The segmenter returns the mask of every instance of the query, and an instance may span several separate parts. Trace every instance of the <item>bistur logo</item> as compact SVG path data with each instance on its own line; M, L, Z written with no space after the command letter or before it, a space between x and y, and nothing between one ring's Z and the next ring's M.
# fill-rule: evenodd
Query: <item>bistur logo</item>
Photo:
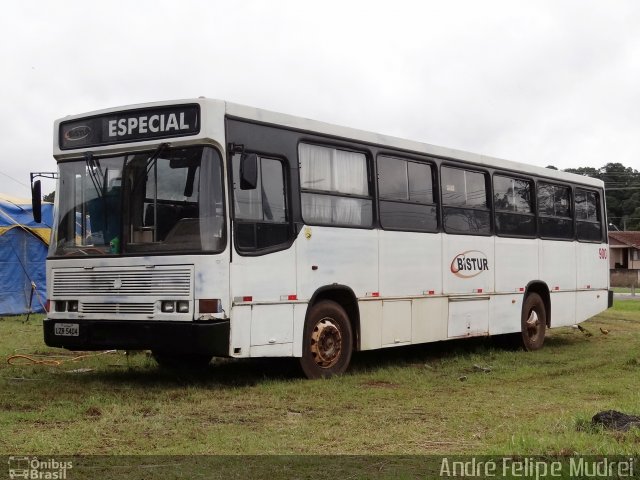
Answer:
M453 274L461 278L472 278L489 269L487 256L482 252L477 250L469 250L456 255L451 262L450 269Z

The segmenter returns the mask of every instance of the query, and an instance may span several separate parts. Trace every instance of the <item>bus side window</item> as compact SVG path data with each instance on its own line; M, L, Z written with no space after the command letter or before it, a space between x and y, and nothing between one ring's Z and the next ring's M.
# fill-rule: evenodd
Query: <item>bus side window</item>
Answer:
M575 208L577 224L577 236L578 240L592 242L602 242L602 228L600 202L599 194L598 192L576 189L575 198Z
M441 185L443 208L443 221L445 232L459 234L474 234L489 235L491 231L491 218L488 206L486 174L482 172L443 166L441 170Z
M571 191L569 187L565 186L539 182L537 188L538 212L538 226L540 236L544 238L573 239L573 223L571 207Z
M372 227L372 200L369 190L368 177L368 167L366 157L363 153L315 145L300 143L299 148L300 178L302 215L305 222L310 224L361 227Z
M428 164L415 162L387 156L378 156L378 180L380 203L380 219L383 229L411 231L432 232L437 231L437 213L434 198L432 179L432 166Z
M521 179L496 174L493 178L493 187L496 233L500 235L524 237L535 237L536 233L536 223L532 205L533 195L533 181Z
M240 155L235 155L232 159L234 203L235 233L236 246L239 250L250 251L270 248L289 243L290 232L285 197L284 168L283 162L277 159L262 157L258 157L258 172L256 189L242 190L240 186L239 170L240 166Z

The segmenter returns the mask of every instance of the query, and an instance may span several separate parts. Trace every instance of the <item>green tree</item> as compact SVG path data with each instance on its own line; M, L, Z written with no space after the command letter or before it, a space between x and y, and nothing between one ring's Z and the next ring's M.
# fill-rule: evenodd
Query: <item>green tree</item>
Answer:
M639 229L640 225L634 218L640 216L638 210L640 206L640 172L630 167L626 167L622 164L611 162L598 169L590 167L569 168L564 171L576 174L597 178L604 181L605 185L607 210L608 221L620 229Z
M626 230L640 230L640 207L638 207L627 217L625 217L626 223Z
M563 170L567 172L585 176L596 178L601 178L601 170L591 167L580 167L578 168L570 168Z
M53 203L55 199L55 191L53 191L43 196L43 201L47 202L51 202Z

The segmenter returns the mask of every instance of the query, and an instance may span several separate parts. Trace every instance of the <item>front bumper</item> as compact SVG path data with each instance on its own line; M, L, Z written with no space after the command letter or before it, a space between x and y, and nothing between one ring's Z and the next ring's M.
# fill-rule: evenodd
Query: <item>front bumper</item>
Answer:
M230 320L211 323L178 322L166 321L124 321L102 320L61 320L45 319L43 323L45 342L47 346L87 351L115 349L124 350L155 350L169 353L186 354L204 354L216 356L229 356ZM75 323L79 325L79 336L55 336L55 323Z

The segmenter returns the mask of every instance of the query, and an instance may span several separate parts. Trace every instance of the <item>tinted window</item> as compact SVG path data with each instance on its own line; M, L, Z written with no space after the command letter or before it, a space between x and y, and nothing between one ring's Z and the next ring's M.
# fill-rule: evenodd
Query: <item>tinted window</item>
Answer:
M299 153L302 214L305 221L310 223L368 227L372 225L372 201L369 196L368 174L366 156L361 153L314 145L299 144Z
M413 202L424 203L433 203L433 191L431 166L427 164L423 164L412 162L407 162L409 185L409 200Z
M577 236L579 240L598 242L602 241L602 226L599 194L596 192L577 189L575 195L575 206L577 225Z
M454 207L445 207L443 210L444 216L443 221L446 233L471 234L482 234L487 235L491 233L490 214L489 210L466 209Z
M280 161L266 158L261 158L262 201L263 219L276 222L286 222L284 186L282 165Z
M532 213L531 199L532 185L530 181L503 176L495 175L493 179L494 201L495 210L507 211L521 213Z
M431 166L427 164L418 163L392 157L380 156L378 160L379 188L380 198L385 199L403 201L408 201L418 203L433 203L433 191L431 171Z
M405 161L389 157L381 157L378 158L379 194L381 199L401 200L408 201L409 195L407 167L407 162Z
M471 207L486 207L487 205L485 174L478 172L454 168L442 167L441 172L442 180L441 178L443 202L444 205L451 205Z
M380 220L383 228L394 230L421 231L435 231L437 227L437 212L434 203L431 165L387 156L379 156L378 161L378 179L380 202Z
M577 189L576 192L575 199L576 219L579 221L599 222L598 194L594 192Z
M551 238L568 239L573 238L573 224L571 212L571 191L569 187L541 182L539 182L537 188L537 194L539 217L538 223L540 236Z
M237 248L244 250L253 250L273 247L288 242L289 238L284 185L284 168L282 162L275 159L262 157L258 157L258 175L256 188L251 190L241 190L239 178L240 155L234 155L233 160L234 206L236 241Z
M499 235L525 237L536 237L536 226L535 217L533 214L529 215L508 213L496 211L495 216L496 231Z
M533 184L532 181L515 178L502 175L494 175L493 180L493 189L495 213L495 223L496 233L507 236L532 237L536 236L536 227L535 218L533 214L532 201Z
M570 201L571 196L569 187L567 187L540 182L538 185L538 204L539 214L544 215L558 217L571 218Z
M443 202L443 221L445 230L449 233L491 234L491 228L490 213L487 207L486 173L448 167L441 167L441 186Z

